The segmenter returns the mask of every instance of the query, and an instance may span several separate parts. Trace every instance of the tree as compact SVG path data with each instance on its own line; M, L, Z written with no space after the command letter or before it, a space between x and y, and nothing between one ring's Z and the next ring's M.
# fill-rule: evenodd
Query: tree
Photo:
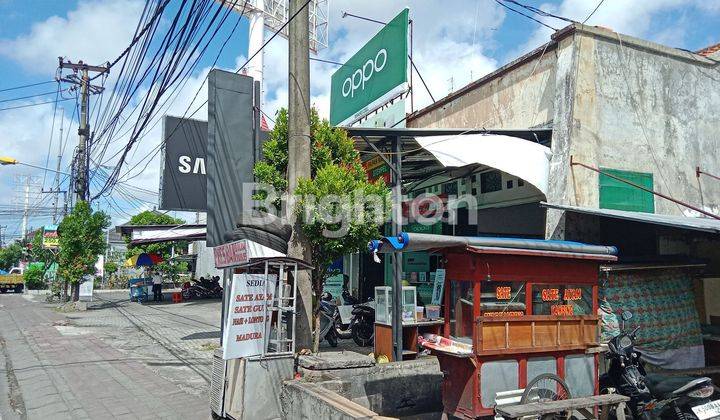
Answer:
M161 255L164 261L155 267L167 278L176 281L180 272L185 272L189 269L186 262L174 263L169 262L174 250L176 254L186 253L188 245L187 241L173 241L139 245L131 245L129 237L124 237L125 241L128 246L126 257L127 258L144 253ZM185 224L184 220L172 217L166 214L155 211L144 211L131 218L128 224L133 225L174 225Z
M36 262L40 262L43 264L42 269L43 279L47 271L56 260L56 253L49 249L43 247L43 229L38 229L35 233L29 251L31 261Z
M112 283L112 278L115 273L119 270L117 263L110 261L108 261L104 263L104 272L107 273L108 277L108 283Z
M47 285L46 284L44 278L45 269L38 265L31 265L24 271L23 276L26 288L30 290L38 290L45 289Z
M7 271L16 266L22 258L24 253L24 249L20 243L15 242L5 248L0 249L0 269Z
M87 202L80 200L69 215L65 216L59 225L58 232L59 237L58 274L71 284L73 289L72 294L73 301L77 301L79 297L79 287L84 275L95 274L95 264L99 255L104 253L106 246L105 238L103 232L110 224L110 217L102 211L93 211Z
M290 210L297 213L301 221L301 227L311 242L311 263L315 268L312 275L316 314L325 280L333 274L329 269L331 264L343 256L366 248L368 242L379 235L378 225L384 223L389 209L389 190L382 180L370 183L362 166L359 153L355 150L353 142L344 130L331 126L327 120L320 120L314 109L311 116L311 179L301 179L296 190L297 200L296 207ZM287 193L288 132L287 111L283 109L279 113L275 126L263 148L264 159L256 164L254 172L259 181L270 185L279 193ZM260 191L254 198L263 200L269 197L267 191ZM268 204L278 210L280 203L280 197ZM313 348L317 352L319 337L315 334ZM315 325L318 332L318 320L316 316Z

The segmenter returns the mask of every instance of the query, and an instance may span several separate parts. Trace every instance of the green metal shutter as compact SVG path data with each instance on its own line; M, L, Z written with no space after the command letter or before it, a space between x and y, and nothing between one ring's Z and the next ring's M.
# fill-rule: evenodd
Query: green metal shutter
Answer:
M599 178L600 200L599 198L600 208L623 210L641 212L654 213L654 195L638 188L607 176L605 173L615 176L644 187L653 190L653 177L652 173L646 173L626 171L605 168L601 168L602 173Z

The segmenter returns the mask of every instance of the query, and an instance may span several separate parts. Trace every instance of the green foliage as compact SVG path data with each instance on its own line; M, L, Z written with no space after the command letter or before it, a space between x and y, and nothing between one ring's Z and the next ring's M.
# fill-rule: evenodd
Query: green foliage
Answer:
M177 280L179 273L188 271L188 266L186 262L174 263L167 262L171 257L174 246L176 255L186 253L188 245L187 241L177 241L138 245L130 245L130 238L126 237L125 240L128 245L128 249L126 253L126 258L145 253L161 255L165 261L153 267L161 272L167 279ZM184 220L177 218L155 211L145 211L132 217L128 224L133 225L172 225L185 224Z
M24 272L23 276L26 287L31 290L41 290L46 289L47 285L44 279L44 268L40 266L36 265L32 265L27 268Z
M102 211L93 212L87 202L82 201L77 203L72 212L63 219L58 228L59 237L58 274L74 285L80 284L82 276L95 273L95 265L98 255L104 253L106 246L103 230L110 226L110 217Z
M22 245L16 242L7 247L0 249L0 269L7 271L14 267L18 265L19 261L22 259L24 252Z
M38 229L33 237L29 253L30 255L31 261L42 263L43 275L57 259L57 254L52 251L53 250L43 248L43 229Z
M104 263L104 270L108 275L112 275L116 273L117 272L119 268L117 263L110 261Z
M344 130L332 127L327 120L320 120L314 108L311 115L311 179L300 179L295 194L299 196L298 205L294 210L301 216L302 230L311 242L311 262L316 268L313 273L313 281L316 294L321 292L323 283L330 273L328 269L332 262L346 254L356 252L365 248L368 241L379 235L378 225L383 222L389 207L389 190L381 180L370 184L362 167L359 153L354 148L353 142ZM264 160L255 164L254 173L260 182L270 184L277 192L287 193L288 132L287 111L283 109L279 113L269 140L263 144ZM256 194L255 199L266 199L267 193ZM278 208L280 201L279 197L273 204ZM362 197L372 197L369 204ZM331 196L338 199L327 201Z

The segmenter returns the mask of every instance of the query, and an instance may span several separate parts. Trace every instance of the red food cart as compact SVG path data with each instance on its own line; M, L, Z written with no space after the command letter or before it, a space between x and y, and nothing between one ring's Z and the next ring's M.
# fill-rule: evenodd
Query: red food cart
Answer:
M495 398L498 393L524 388L531 379L550 372L564 379L574 398L598 393L598 355L587 351L598 345L598 267L600 263L616 260L614 247L597 246L563 241L549 241L506 238L451 237L436 235L403 233L399 238L384 238L374 247L381 252L399 252L426 249L442 253L446 275L442 313L444 320L442 335L463 347L466 351L443 351L443 346L432 346L444 375L443 400L445 413L462 418L475 418L494 414Z

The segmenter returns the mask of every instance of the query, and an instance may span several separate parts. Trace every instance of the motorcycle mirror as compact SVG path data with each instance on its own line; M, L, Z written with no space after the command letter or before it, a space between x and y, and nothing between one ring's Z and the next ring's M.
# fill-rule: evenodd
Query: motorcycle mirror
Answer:
M629 311L623 311L621 315L621 317L623 321L627 321L631 319L633 316L633 314Z

